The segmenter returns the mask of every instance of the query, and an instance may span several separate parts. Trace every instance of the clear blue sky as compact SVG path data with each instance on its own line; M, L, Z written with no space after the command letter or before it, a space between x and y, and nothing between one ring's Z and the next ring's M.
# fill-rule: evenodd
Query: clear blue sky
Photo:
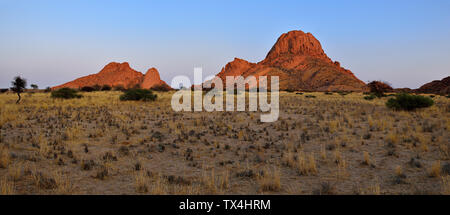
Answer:
M424 83L450 75L450 1L401 0L377 1L366 0L344 1L233 1L178 1L60 0L56 1L40 0L0 0L0 88L9 87L13 76L20 75L26 77L29 83L36 83L42 88L64 83L78 77L98 72L103 66L112 61L120 62L127 61L136 70L144 72L151 67L156 67L164 80L170 83L173 76L184 74L192 76L194 67L202 66L205 75L217 74L225 64L237 57L256 62L262 60L280 35L291 30L301 30L312 33L320 40L325 51L333 60L340 61L343 66L351 70L362 80L385 80L397 87L417 88Z

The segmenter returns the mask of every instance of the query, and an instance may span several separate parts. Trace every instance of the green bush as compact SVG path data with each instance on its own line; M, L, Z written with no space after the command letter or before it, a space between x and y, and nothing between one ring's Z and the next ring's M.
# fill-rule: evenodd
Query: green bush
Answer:
M93 91L100 91L102 88L102 86L101 86L97 84L91 87L95 90Z
M371 95L365 96L364 97L365 100L372 100L378 97L372 94Z
M295 89L291 88L288 88L284 91L291 93L295 92Z
M171 88L167 85L161 84L159 85L154 86L150 89L153 91L162 92L167 92L171 90ZM205 90L205 88L202 89ZM210 89L212 89L211 87Z
M351 92L342 91L338 91L338 94L342 96L345 96L351 93Z
M80 90L84 92L91 92L96 91L94 87L89 86L85 86L80 89Z
M81 98L82 96L83 95L79 95L77 91L73 89L69 88L62 88L51 92L51 97L54 98L68 99L77 98Z
M156 100L157 96L150 90L144 89L130 89L132 90L127 90L124 94L120 96L120 100L125 101L133 100L136 101L152 101Z
M113 88L115 91L122 91L122 92L126 91L125 87L122 85L118 85Z
M112 90L112 87L108 85L103 85L103 88L102 86L101 91L108 91Z
M396 110L405 110L409 111L414 110L418 108L424 108L432 106L434 102L431 98L418 95L400 94L399 94L394 97L396 98L391 98L386 102L386 106L389 108Z

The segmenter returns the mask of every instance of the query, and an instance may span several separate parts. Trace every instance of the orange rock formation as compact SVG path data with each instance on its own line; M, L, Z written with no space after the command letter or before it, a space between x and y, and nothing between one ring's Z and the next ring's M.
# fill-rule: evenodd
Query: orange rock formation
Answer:
M333 62L324 52L320 43L312 34L301 31L293 31L282 34L269 52L264 60L258 63L251 63L241 59L236 58L225 66L218 75L224 82L226 76L236 76L240 75L244 77L252 75L256 77L263 76L279 76L279 82L280 90L304 90L327 91L362 91L366 89L365 83L358 79L352 72L341 67L339 62Z
M90 86L101 85L99 86L108 85L114 87L121 86L125 88L132 88L138 86L145 89L149 89L158 86L163 86L171 89L165 82L161 80L158 71L154 68L149 69L145 75L131 68L127 62L121 63L112 62L105 66L99 73L86 76L82 77L70 82L57 86L56 86L51 89L57 89L66 87L78 89L86 86Z

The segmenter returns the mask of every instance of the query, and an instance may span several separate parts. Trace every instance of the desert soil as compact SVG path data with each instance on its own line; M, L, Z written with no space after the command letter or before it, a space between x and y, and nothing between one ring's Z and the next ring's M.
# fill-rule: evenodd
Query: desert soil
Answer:
M434 96L435 105L429 108L412 112L392 111L384 105L389 97L367 101L362 93L341 94L307 93L301 94L282 92L280 99L280 117L275 123L260 123L258 112L174 112L170 107L171 92L159 93L156 102L124 102L119 100L120 91L83 93L84 98L69 100L53 100L48 93L25 93L19 106L15 104L16 94L0 94L0 194L450 194L450 100L442 96Z

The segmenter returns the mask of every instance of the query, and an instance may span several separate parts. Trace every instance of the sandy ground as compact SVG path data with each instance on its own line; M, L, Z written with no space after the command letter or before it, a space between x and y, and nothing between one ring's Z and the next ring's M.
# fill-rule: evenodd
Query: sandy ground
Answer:
M394 111L387 109L384 104L388 98L366 101L360 92L346 95L317 93L300 94L281 92L279 120L273 123L260 123L258 112L174 112L170 105L171 93L158 93L158 100L154 102L123 102L118 99L121 92L93 92L84 94L83 99L63 100L53 100L48 93L24 93L22 104L15 105L16 94L0 94L0 194L450 194L450 99L435 95L435 105L426 109L412 112Z

